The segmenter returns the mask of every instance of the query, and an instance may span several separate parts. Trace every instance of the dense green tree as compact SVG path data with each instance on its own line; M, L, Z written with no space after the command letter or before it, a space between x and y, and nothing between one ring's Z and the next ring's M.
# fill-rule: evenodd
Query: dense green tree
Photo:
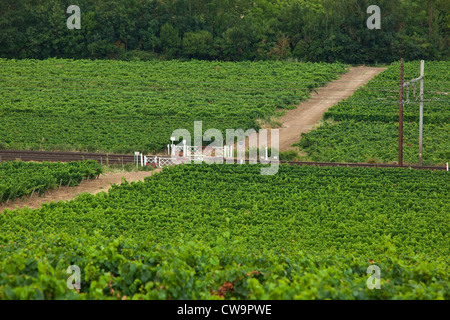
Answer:
M181 45L181 40L179 36L178 30L175 29L171 24L167 22L161 28L160 36L161 42L161 48L163 53L170 59L176 58L178 52Z
M184 34L183 41L183 50L185 55L189 58L205 59L209 59L215 55L213 44L213 37L211 33L205 30L203 30L196 32L188 32Z
M35 58L44 59L50 57L106 59L139 59L148 57L241 60L285 59L291 56L304 61L339 61L356 64L390 62L401 57L408 59L447 59L450 55L450 2L446 0L343 0L167 0L78 0L77 4L81 9L82 30L67 30L66 21L69 16L66 12L67 7L73 3L69 0L1 0L0 5L0 57L15 58ZM381 8L381 30L369 30L365 24L369 15L365 10L374 3Z

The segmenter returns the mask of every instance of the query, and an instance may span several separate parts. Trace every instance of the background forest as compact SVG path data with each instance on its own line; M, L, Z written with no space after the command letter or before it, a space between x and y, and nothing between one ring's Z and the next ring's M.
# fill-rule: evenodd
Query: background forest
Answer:
M303 61L341 62L353 64L366 64L389 63L402 57L406 59L444 60L449 58L450 1L442 0L340 0L280 0L276 1L258 0L79 0L1 0L0 8L0 58L31 58L44 59L48 57L133 60L174 59L222 60L227 61L297 59ZM381 30L369 30L365 24L370 14L366 12L368 5L378 5L381 10ZM69 30L66 25L69 15L66 10L69 5L78 5L81 10L81 30Z

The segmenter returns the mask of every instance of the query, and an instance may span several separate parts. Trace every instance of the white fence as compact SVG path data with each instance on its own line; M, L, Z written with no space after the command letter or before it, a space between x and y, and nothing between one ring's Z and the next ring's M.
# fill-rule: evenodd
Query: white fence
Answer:
M234 157L234 149L232 145L220 147L206 147L203 151L201 146L188 146L185 144L181 146L177 146L173 145L167 145L168 156L146 156L139 152L135 152L135 162L137 166L145 166L152 165L156 167L161 167L191 162L192 160L207 161L215 162L219 159L228 159ZM259 161L263 163L270 160L268 157L268 151L266 147L265 154L265 158L263 155ZM245 162L241 159L241 163Z

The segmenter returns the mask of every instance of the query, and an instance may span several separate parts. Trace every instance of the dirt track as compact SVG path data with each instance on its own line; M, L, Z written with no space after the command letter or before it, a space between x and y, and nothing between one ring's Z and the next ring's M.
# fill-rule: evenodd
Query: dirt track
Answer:
M321 119L323 115L327 110L338 102L352 95L359 87L364 85L376 75L385 70L387 68L362 67L353 67L338 80L331 82L326 86L318 89L317 92L312 94L312 98L307 101L303 102L295 109L287 111L285 116L281 118L283 126L280 130L280 151L288 150L292 145L300 140L301 133L310 131Z
M32 199L25 198L23 202L19 199L7 205L0 205L0 212L2 212L6 209L12 209L28 207L32 209L39 208L44 203L49 203L53 201L71 200L81 193L88 193L95 194L104 191L108 191L112 184L120 184L123 176L128 182L133 182L141 180L143 181L145 177L161 171L161 169L157 169L152 171L128 172L110 173L102 174L98 179L86 181L85 179L79 186L73 187L61 187L61 190L55 189L41 196L34 195Z
M387 69L385 68L361 67L353 67L339 79L330 83L326 86L318 89L309 100L302 103L295 109L291 110L287 110L285 115L281 119L283 126L280 130L279 142L280 150L283 151L290 149L292 145L300 140L301 133L310 131L320 120L327 110L338 102L350 96L361 86L365 84L376 75ZM109 190L111 184L120 184L123 176L129 182L141 180L162 169L158 169L151 172L136 172L110 173L102 175L98 179L89 181L83 181L78 187L63 187L59 190L54 190L45 195L39 197L35 195L32 199L25 199L22 203L20 199L6 205L0 205L0 213L5 209L11 209L27 207L34 209L38 208L44 203L49 203L53 201L69 200L73 199L79 194L87 192L94 194L103 191Z
M286 110L286 114L279 119L283 126L279 130L279 150L282 151L293 149L292 144L297 143L300 139L301 133L307 132L313 129L315 125L319 123L323 115L327 110L338 102L349 97L360 87L364 85L375 76L387 68L380 68L360 66L361 67L351 67L348 72L342 75L339 79L332 82L323 87L318 88L315 92L311 93L311 98L298 105L296 109ZM270 133L268 139L268 146L271 146ZM249 141L247 137L246 147Z

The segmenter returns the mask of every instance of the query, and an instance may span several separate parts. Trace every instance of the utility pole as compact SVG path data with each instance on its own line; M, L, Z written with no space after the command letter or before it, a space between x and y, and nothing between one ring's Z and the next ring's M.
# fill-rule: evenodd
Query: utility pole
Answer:
M403 85L404 73L404 61L402 57L401 61L400 70L400 82L399 113L399 131L398 152L398 164L399 166L403 166L403 89L404 83Z
M419 129L419 165L422 166L423 146L423 113L424 91L424 60L421 60L420 67L420 77L419 77L408 82L403 83L403 86L408 88L407 95L407 99L406 103L409 103L409 90L412 85L414 89L414 97L415 95L416 82L420 81L420 96L419 98L420 102L420 106ZM400 112L403 113L403 104L401 107L402 111ZM401 81L403 82L403 77ZM401 92L401 97L403 94ZM399 158L400 160L400 155Z
M419 165L422 166L423 145L423 112L424 92L424 60L421 60L420 69L420 109L419 130Z

